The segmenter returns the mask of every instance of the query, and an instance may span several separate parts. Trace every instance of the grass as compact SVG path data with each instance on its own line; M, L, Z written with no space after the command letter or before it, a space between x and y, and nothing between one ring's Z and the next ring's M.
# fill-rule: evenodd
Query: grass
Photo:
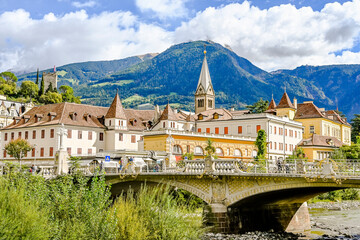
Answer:
M132 83L133 82L135 81L133 80L120 80L122 81L114 82L105 82L92 85L94 87L103 87L109 85L114 85L121 86Z
M135 94L121 101L124 103L130 103L136 101L141 101L146 99L146 98L141 96L137 94Z

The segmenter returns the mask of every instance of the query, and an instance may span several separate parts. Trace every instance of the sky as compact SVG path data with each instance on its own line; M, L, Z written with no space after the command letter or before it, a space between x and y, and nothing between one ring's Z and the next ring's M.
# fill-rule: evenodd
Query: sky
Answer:
M279 69L292 69L302 65L353 64L360 64L360 0L345 1L299 0L137 0L0 0L0 72L5 70L22 71L34 71L38 68L45 69L76 62L118 59L148 53L160 53L175 44L198 40L210 40L228 46L240 56L246 58L259 67L270 72Z

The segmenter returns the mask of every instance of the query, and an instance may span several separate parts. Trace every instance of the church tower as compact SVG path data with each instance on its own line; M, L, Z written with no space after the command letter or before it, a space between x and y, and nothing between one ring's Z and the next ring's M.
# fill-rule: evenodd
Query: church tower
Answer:
M195 113L197 114L203 111L209 110L215 108L215 94L211 80L206 57L206 49L204 52L204 58L200 75L198 83L196 92L195 93Z

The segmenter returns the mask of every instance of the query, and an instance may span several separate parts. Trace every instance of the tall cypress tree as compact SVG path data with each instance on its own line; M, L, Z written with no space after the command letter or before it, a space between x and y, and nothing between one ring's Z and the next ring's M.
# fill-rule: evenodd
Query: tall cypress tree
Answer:
M37 72L36 84L38 87L39 81L39 69L38 67Z
M43 76L44 72L42 75L42 78L40 86L39 95L38 93L39 97L44 94L44 74Z

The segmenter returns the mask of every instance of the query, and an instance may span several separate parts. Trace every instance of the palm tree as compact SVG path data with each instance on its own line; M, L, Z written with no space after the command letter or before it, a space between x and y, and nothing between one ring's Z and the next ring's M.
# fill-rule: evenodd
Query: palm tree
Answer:
M207 156L211 156L211 158L214 154L216 150L214 146L213 145L212 146L213 142L209 137L207 140L207 146L205 148L206 153L207 151Z

